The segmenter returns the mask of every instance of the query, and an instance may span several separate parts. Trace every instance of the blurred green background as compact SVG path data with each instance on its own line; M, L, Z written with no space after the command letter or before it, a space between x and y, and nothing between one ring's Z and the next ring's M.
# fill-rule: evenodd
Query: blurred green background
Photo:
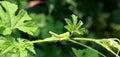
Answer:
M34 36L27 36L30 40L34 40L41 39L48 37L50 37L49 31L52 31L58 34L62 33L68 31L64 29L64 25L66 25L64 18L70 18L71 14L74 14L78 16L78 18L82 20L84 24L83 28L84 26L87 29L85 33L82 37L86 37L99 39L104 38L120 38L120 0L6 0L6 1L9 1L18 5L19 9L25 9L31 17L38 27L39 27ZM39 44L35 44L37 54L36 57L74 57L74 55L72 51L71 50L69 43L66 44L66 41L64 44L64 42L62 43L49 43ZM114 56L103 48L101 50L101 46L95 45L97 44L86 42L82 42L98 50L103 53L109 57L114 57ZM97 56L88 56L92 54L92 52L90 52L90 54L84 56L84 54L83 55L83 57L99 57ZM80 51L80 53L84 53L85 53L84 51ZM84 49L80 46L80 47L78 46L80 49ZM82 57L82 55L80 55L76 57ZM76 46L78 45L74 45L72 46ZM26 37L26 35L23 36ZM5 1L3 0L0 1ZM93 53L96 55L94 52Z

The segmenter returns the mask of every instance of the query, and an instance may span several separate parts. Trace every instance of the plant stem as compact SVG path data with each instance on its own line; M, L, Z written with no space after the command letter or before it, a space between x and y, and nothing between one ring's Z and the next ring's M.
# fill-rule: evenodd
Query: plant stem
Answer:
M84 38L73 38L73 40L78 41L82 41L80 40L85 41L90 41L95 42L96 39Z
M73 39L69 38L55 38L49 37L51 38L47 38L43 40L37 40L29 42L31 43L38 43L51 42L64 41L72 41L70 40L77 41L89 41L94 42L102 46L108 50L109 51L116 55L118 57L120 57L118 55L104 46L103 44L99 43L99 41L100 39L95 39L85 38L71 38ZM115 38L110 38L115 40L117 39ZM102 39L100 40L109 40L107 39Z
M62 41L66 41L64 40L68 41L72 39L69 38L47 38L43 40L39 40L31 41L31 43L38 43L49 42L53 42ZM89 41L93 41L93 39L83 38L74 38L71 40L81 41L79 40Z
M63 41L68 40L70 39L68 38L47 38L43 40L39 40L31 41L31 43L40 43L49 42L54 42L61 41L65 40Z
M31 43L37 43L50 42L63 41L75 40L76 41L88 41L95 42L99 40L109 40L107 39L97 39L85 38L71 38L73 39L69 38L55 38L49 37L51 38L42 39L44 40L39 40L31 41ZM115 38L110 38L113 39L115 40Z
M51 38L47 38L43 40L39 40L31 41L31 43L40 43L47 42L51 42L64 41L74 40L77 41L88 41L95 42L97 39L83 38L71 38L73 39L69 38L53 38L49 37Z

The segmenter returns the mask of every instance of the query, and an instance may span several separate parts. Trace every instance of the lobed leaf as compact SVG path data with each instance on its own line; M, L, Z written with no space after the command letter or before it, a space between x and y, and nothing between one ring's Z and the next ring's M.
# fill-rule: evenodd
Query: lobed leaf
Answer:
M19 11L18 8L18 6L14 4L10 3L6 1L1 1L0 4L0 27L1 31L0 29L0 34L6 35L10 35L12 31L12 30L17 29L21 30L22 31L31 35L33 35L33 31L34 33L36 29L37 28L33 22L30 20L32 20L28 15L26 11L22 9L22 10Z
M20 57L27 57L29 54L28 50L34 54L35 54L35 51L32 43L30 43L30 41L20 38L14 39L16 38L8 37L10 38L5 38L4 42L3 42L1 47L0 48L1 52L0 50L0 55L1 53L3 57L13 57L11 56Z
M93 51L87 48L85 49L79 50L81 49L78 50L74 48L72 48L74 53L75 53L76 57L99 57L99 56L97 52L93 52Z
M80 35L83 35L85 31L85 28L82 28L83 23L81 22L83 21L78 21L77 17L78 19L78 17L74 15L70 16L72 17L72 22L71 20L66 18L65 20L67 24L65 27L64 25L65 29L66 29L72 33L76 33Z

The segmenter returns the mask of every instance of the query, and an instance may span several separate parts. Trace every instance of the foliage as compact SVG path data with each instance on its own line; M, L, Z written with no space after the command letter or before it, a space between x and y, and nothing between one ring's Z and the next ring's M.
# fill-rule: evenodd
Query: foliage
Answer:
M0 33L4 35L10 35L11 33L14 29L18 29L31 35L33 35L33 32L35 32L36 28L34 23L31 22L31 18L28 16L26 11L25 10L21 10L17 12L17 6L13 4L11 4L5 1L4 1L0 3L1 4L0 9L0 13L1 11L0 16L0 25L1 23L0 27L1 31Z
M99 55L95 52L94 52L89 49L77 50L73 48L74 54L75 52L76 57L99 57Z
M11 37L7 38L6 36L6 38L2 37L0 37L5 39L1 41L5 41L1 44L1 51L2 57L29 57L27 56L31 54L28 53L28 50L35 54L34 48L32 43L31 43L27 40L19 38L17 39L15 39Z
M78 18L82 18L82 14L78 13L77 7L82 5L87 2L83 1L85 3L80 3L80 2L81 1L66 0L62 0L59 5L55 5L60 1L58 0L48 0L48 15L44 14L46 13L39 14L31 13L33 11L31 11L28 9L27 9L31 17L29 17L26 11L20 8L21 3L19 6L16 5L7 1L0 1L0 41L0 53L2 57L91 57L101 57L101 56L105 57L109 57L108 54L111 55L111 53L113 57L119 57L120 45L120 40L116 38L104 39L95 39L80 37L81 36L90 31L85 32L85 28L82 27L83 23L80 19L79 21ZM93 42L101 46L107 50L108 53L107 55L96 49L95 50L93 46L86 44L90 42ZM62 18L66 17L64 16L69 16L71 11L72 11L72 13L76 14L76 15L71 15L72 19L72 20L65 18L65 20L67 24L68 25L64 26L68 31L66 33L62 33L63 29L63 22ZM105 14L105 16L102 15L98 12L99 13L94 13L98 15L99 22L98 20L99 25L101 23L107 24L102 20L105 18L109 15ZM88 15L94 15L92 10L88 10ZM89 29L88 23L90 25L91 22L89 20L87 25L85 22L85 27ZM99 11L101 11L99 7L101 6L99 4L98 6L99 10L95 10L95 12ZM66 8L61 9L58 7L56 6L62 6ZM103 29L105 26L98 28L98 30L99 30ZM59 11L61 11L58 15L55 13ZM43 10L45 11L39 11L42 12L47 12L47 10ZM63 16L64 11L67 12ZM58 20L54 18L56 18L61 18ZM82 49L80 48L85 47L87 48ZM75 32L76 35L72 36ZM49 35L52 35L51 37L47 36ZM44 38L45 37L50 37L48 38ZM27 1L23 1L21 2L25 2ZM95 25L93 25L93 29ZM116 28L112 28L114 29L116 30ZM84 16L87 15L86 13ZM90 16L89 19L91 20ZM79 3L82 4L80 5L79 4ZM81 11L85 12L83 10ZM117 29L118 31L119 29L119 28ZM87 6L89 5L84 5ZM84 7L82 8L85 9ZM48 33L49 30L49 34ZM92 33L91 35L93 35ZM43 38L41 38L42 36ZM99 18L100 17L102 18ZM80 50L77 50L78 49Z
M85 28L81 28L81 26L83 25L82 21L80 21L78 22L77 16L74 15L72 15L72 21L70 19L65 19L66 20L66 22L68 25L66 25L65 28L73 34L73 33L77 33L83 35L84 32L85 30ZM72 22L73 21L73 22ZM78 22L78 23L77 23Z

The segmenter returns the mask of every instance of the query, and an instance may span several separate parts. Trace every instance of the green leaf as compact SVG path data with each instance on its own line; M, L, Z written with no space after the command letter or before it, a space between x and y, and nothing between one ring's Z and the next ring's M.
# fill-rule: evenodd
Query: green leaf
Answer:
M33 54L35 54L35 51L32 43L30 43L30 41L20 38L15 39L15 38L12 38L13 37L5 38L4 42L3 43L0 49L1 49L0 53L2 54L3 57L12 57L12 56L15 56L15 57L27 57L30 54L29 51L32 52ZM28 51L28 50L30 50Z
M76 25L78 20L77 19L78 17L74 15L71 15L73 23L73 25Z
M10 35L12 31L12 30L17 29L18 29L22 31L31 35L33 35L33 32L35 32L36 28L35 24L30 20L32 20L28 15L26 11L22 9L23 10L18 11L18 6L14 4L10 3L6 1L1 1L0 4L0 29L3 29L1 30L0 30L0 34L6 35Z
M77 17L78 19L78 17L74 15L70 16L72 17L72 22L71 20L66 18L65 20L67 24L68 25L64 26L66 29L72 33L76 33L80 35L83 35L85 31L85 28L80 27L83 25L82 21L78 21Z
M103 39L99 40L95 40L95 42L103 47L109 51L117 57L119 57L120 45L120 40L118 39ZM113 51L116 50L118 52Z
M4 42L6 42L3 40L6 40L2 37L0 37L0 50L1 52L1 47L2 47Z
M71 27L72 28L73 28L72 25L72 24L71 20L66 18L65 20L68 25L65 26L65 27L68 31L72 31Z
M88 49L84 49L80 50L81 49L78 50L74 48L72 48L74 53L75 53L76 57L99 57L98 53L91 51L93 50Z
M1 55L0 53L0 57L3 57Z

